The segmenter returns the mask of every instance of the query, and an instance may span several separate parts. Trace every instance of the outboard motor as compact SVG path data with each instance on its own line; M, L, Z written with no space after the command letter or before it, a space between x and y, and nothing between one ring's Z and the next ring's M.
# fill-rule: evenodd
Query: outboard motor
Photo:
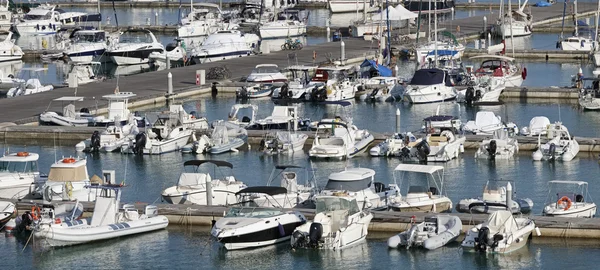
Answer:
M315 247L317 247L319 242L321 239L323 231L323 227L321 223L312 223L310 227L309 234L309 242L310 246Z
M280 93L279 95L281 99L291 98L292 97L292 93L289 90L289 85L286 83L281 86Z
M372 99L374 99L377 94L378 94L379 90L380 89L376 88L371 92L370 97Z
M28 211L25 212L25 213L21 215L20 219L20 223L18 219L17 220L17 224L14 230L14 231L16 234L20 234L30 230L30 229L27 228L33 224L33 218L30 212Z
M410 150L406 147L405 147L401 149L401 157L405 159L408 159L410 156Z
M299 231L294 231L291 238L291 246L294 247L300 247L305 245L306 243L306 236L303 232Z
M497 145L496 140L491 140L487 149L490 159L495 159L497 149Z
M80 109L80 113L85 113L89 114L90 112L88 108L83 107L83 108Z
M262 139L259 144L259 146L258 150L260 151L264 151L264 150L266 147L266 143L265 139Z
M237 98L244 99L248 98L248 92L246 87L244 86L243 86L237 90L236 93Z
M417 156L420 162L426 164L427 162L427 157L430 153L430 148L428 142L425 140L423 140L420 142L415 146L417 150Z
M489 228L487 227L483 227L479 230L477 238L475 240L475 250L481 252L485 252L487 248L488 243L487 242L489 235Z
M475 96L475 91L473 87L471 86L469 86L466 90L465 96L465 100L468 105L471 105L473 103Z
M211 94L213 98L217 96L218 94L217 82L213 82L211 88Z
M146 136L145 132L140 132L142 133L138 133L135 137L135 140L133 150L134 154L141 155L143 155L143 150L146 144Z
M92 152L95 152L99 151L100 145L100 135L99 131L94 131L91 137L90 147L91 147Z
M550 159L551 161L555 161L556 159L556 145L553 143L551 143L549 147Z

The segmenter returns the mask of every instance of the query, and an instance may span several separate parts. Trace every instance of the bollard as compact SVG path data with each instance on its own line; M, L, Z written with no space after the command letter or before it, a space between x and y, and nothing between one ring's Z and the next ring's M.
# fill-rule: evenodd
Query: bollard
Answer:
M106 25L110 25L110 17L107 17L106 21Z
M171 67L170 59L168 53L169 52L165 52L166 56L166 67L167 65L166 69L170 69Z
M487 38L488 36L488 48L493 45L490 43L492 42L491 39L491 33L488 33Z
M454 20L455 16L454 18L455 14L454 11L455 11L454 7L451 7L451 20Z
M343 40L340 42L341 52L341 59L340 59L342 62L343 65L343 61L345 60L345 44Z
M513 189L511 183L509 182L506 187L506 205L509 209L510 212L512 209L512 201Z
M398 65L395 65L394 68L394 77L398 77L399 70Z
M168 75L168 90L167 94L169 97L173 95L173 77L171 72L169 72Z
M158 14L159 13L155 12L155 25L158 25Z
M205 83L205 70L196 70L196 85L204 85Z
M207 205L210 206L212 205L212 181L210 177L206 177L206 195Z
M330 28L331 27L327 26L326 31L327 42L330 42L331 41L330 36Z
M400 122L401 124L400 116L400 112L399 108L397 108L396 113L396 133L400 134Z
M487 17L485 16L483 16L483 30L484 32L487 31Z

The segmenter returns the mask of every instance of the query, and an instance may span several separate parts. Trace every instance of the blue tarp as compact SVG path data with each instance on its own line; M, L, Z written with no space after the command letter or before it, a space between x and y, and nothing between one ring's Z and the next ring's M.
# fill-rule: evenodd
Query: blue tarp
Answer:
M546 1L540 1L535 4L534 5L534 6L539 7L548 7L552 5L552 4Z
M379 74L374 76L390 77L393 75L392 70L388 67L378 64L373 60L369 60L367 59L360 65L360 69L361 77L365 78L366 77L374 77L373 74L375 72Z
M455 50L437 50L437 55L440 56L453 56L457 54L459 52ZM431 55L435 55L435 50L428 52L428 56Z

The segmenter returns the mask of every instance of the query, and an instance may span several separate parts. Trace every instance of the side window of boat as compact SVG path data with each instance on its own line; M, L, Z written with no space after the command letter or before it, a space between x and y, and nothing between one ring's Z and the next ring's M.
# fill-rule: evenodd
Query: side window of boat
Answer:
M8 164L10 163L6 162L0 162L0 171L8 171Z
M28 171L26 172L36 172L38 170L37 167L37 161L31 161L33 162L29 162Z

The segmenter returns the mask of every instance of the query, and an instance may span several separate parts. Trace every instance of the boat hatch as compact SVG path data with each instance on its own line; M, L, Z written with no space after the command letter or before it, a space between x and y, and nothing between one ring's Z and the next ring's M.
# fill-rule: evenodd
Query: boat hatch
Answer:
M130 228L130 225L127 223L120 223L118 224L109 224L108 226L113 230L118 230L128 228Z
M64 224L65 224L69 227L70 227L83 224L84 223L83 220L74 220L72 221L65 221Z

